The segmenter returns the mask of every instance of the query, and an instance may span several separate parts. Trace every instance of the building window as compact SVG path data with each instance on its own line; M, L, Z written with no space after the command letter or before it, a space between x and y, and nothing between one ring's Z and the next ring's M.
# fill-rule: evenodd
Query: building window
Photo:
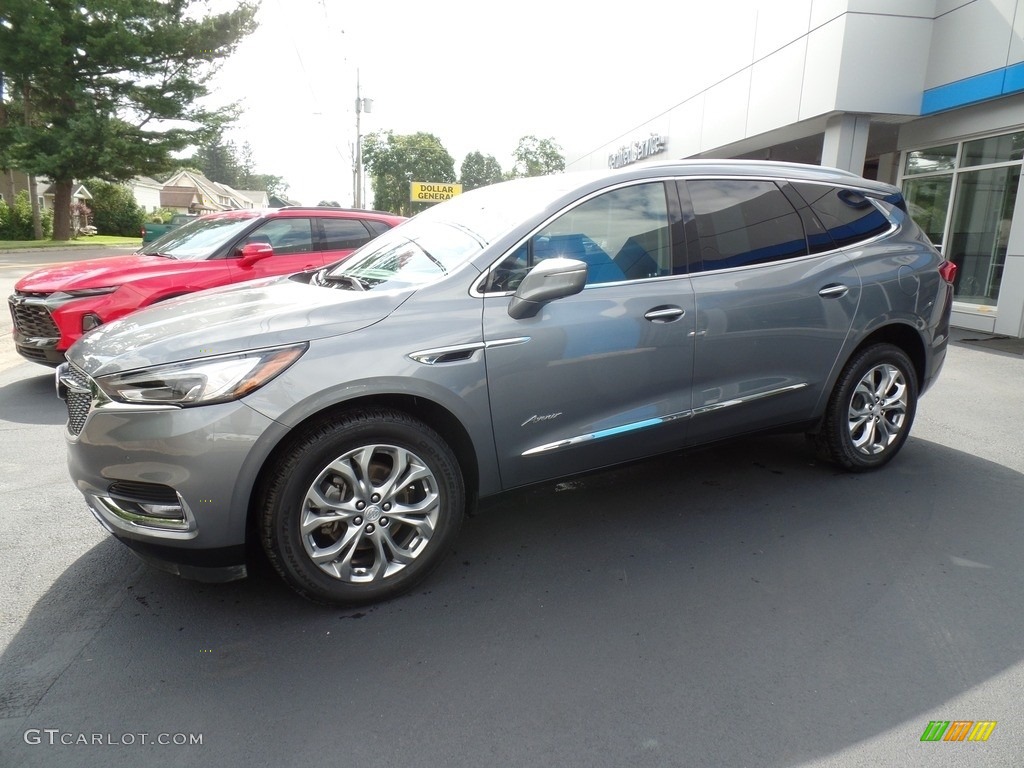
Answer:
M903 166L902 186L911 215L948 259L959 265L954 296L957 301L980 306L997 306L1009 234L1024 158L1024 131L906 152Z

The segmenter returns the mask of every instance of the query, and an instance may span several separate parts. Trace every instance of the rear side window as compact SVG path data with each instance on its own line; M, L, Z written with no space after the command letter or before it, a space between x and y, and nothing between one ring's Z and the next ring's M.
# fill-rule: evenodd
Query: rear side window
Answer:
M364 224L369 228L373 236L377 236L387 231L392 227L385 222L369 219L364 221Z
M891 229L891 224L879 209L863 194L855 190L805 182L793 182L792 185L809 205L828 232L837 247L844 247L868 240Z
M714 179L710 180L690 180L686 182L695 217L702 269L706 271L762 264L806 255L808 251L804 229L799 215L776 184L770 181L739 179Z
M325 239L325 250L341 250L358 248L369 241L372 237L361 221L357 219L323 218L321 222Z

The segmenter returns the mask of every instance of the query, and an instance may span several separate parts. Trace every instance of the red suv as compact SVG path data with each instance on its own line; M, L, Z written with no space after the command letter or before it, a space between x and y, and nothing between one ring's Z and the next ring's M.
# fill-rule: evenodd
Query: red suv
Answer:
M376 236L404 221L403 217L375 211L319 207L288 207L224 212L204 216L170 232L131 255L64 264L38 270L20 279L9 299L17 351L28 360L53 365L61 363L69 346L91 329L159 301L208 288L322 267L341 259Z

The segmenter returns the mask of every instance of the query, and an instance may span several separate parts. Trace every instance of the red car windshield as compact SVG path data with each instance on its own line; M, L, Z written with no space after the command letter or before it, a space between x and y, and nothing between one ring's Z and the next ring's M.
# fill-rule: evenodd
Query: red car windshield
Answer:
M199 218L171 231L140 249L140 254L164 256L180 260L191 260L198 261L208 259L225 244L236 237L253 223L254 217L230 217Z

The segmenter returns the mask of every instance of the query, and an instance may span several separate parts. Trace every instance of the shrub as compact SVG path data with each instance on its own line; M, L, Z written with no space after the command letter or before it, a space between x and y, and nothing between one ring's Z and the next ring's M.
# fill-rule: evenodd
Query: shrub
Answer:
M93 214L92 221L99 234L138 237L146 217L144 210L137 204L131 190L123 184L114 184L91 178L85 185L93 197L91 205Z

